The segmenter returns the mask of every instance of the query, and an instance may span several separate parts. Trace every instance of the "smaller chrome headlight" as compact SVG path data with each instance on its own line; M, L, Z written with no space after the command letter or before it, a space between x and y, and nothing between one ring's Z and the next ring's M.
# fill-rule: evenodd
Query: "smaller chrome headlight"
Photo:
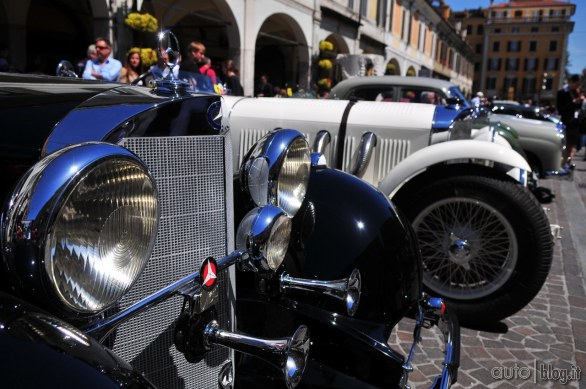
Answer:
M276 271L279 267L285 258L289 242L292 225L291 219L279 208L270 205L260 208L256 208L246 214L238 228L236 239L236 245L237 249L247 252L250 256L255 270L268 271Z
M244 159L240 169L241 184L252 200L258 207L269 204L277 206L284 210L288 216L293 217L301 206L306 194L311 163L311 155L309 146L305 138L300 132L290 129L281 129L268 134L255 145Z

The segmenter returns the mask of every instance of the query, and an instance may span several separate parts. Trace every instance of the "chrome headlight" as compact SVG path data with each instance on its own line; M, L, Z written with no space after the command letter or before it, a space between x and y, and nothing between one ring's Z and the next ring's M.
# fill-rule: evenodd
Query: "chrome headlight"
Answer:
M127 292L140 275L146 264L153 248L158 224L159 211L157 191L154 181L141 161L128 150L115 145L100 143L87 143L62 149L46 157L33 167L21 181L12 198L5 216L2 238L5 256L21 274L25 268L31 273L16 275L32 285L39 298L56 297L68 312L94 313L108 308Z
M252 200L258 207L269 204L280 207L288 216L293 217L301 206L306 194L311 163L309 146L304 136L299 131L288 129L282 129L269 133L252 148L244 159L240 169L241 184Z
M245 215L238 228L236 239L236 248L242 251L246 251L249 254L255 269L263 271L276 271L283 261L287 252L292 226L292 221L281 209L271 205L260 208L256 208Z

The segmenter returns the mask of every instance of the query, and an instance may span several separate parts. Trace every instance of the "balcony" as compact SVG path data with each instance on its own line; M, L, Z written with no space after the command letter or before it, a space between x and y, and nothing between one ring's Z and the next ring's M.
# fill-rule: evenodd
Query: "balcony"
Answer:
M546 15L542 16L518 17L511 16L507 17L488 17L487 24L507 24L514 23L527 24L544 23L542 22L551 23L570 22L571 15Z

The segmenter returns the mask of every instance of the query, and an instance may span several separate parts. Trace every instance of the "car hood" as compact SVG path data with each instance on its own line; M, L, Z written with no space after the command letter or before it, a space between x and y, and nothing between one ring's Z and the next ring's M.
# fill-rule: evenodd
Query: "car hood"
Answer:
M530 137L543 139L558 138L558 132L556 126L553 122L549 122L537 120L516 117L511 115L491 114L489 119L494 122L500 122L513 128L519 134L520 138Z
M0 172L3 178L4 186L9 186L39 159L42 147L55 125L72 110L82 102L104 91L118 86L118 84L106 83L70 78L30 75L0 73L0 119L3 129L0 133Z
M34 160L38 158L43 144L53 128L65 115L82 102L103 91L118 86L118 84L109 84L71 78L25 75L0 74L0 120L3 124L4 130L0 134L0 157L3 161L14 160Z

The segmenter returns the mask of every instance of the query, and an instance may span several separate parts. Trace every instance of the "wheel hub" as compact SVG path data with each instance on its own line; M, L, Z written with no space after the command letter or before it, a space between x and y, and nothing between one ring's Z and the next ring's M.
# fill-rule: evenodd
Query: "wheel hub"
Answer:
M469 263L472 258L472 248L470 244L466 239L462 239L453 233L450 233L450 244L448 248L449 260L454 263L464 267L465 269L469 270L470 266Z

